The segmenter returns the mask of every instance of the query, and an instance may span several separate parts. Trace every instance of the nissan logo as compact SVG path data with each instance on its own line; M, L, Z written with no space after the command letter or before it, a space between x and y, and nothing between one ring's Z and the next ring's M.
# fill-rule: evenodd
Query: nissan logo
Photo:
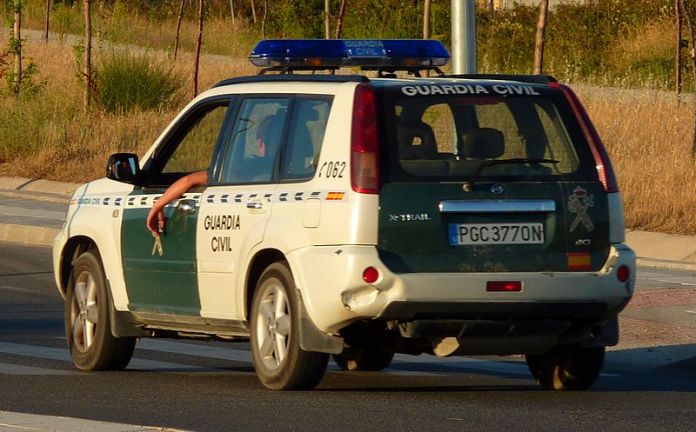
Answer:
M500 184L495 184L491 186L490 191L495 194L502 194L505 190L505 188Z

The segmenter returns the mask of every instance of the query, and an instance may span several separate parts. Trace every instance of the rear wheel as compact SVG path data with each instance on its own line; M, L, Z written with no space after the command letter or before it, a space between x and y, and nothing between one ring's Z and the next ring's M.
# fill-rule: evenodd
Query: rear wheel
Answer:
M299 317L296 290L291 272L285 263L274 263L265 270L258 283L254 295L251 314L251 336L252 354L257 375L262 384L270 389L279 390L309 389L314 387L320 382L327 368L328 354L301 350L299 339Z
M597 347L587 348L573 345L571 346L559 346L542 355L526 355L527 364L534 377L543 388L550 390L585 390L593 384L601 372L605 353L605 347Z
M85 252L79 256L74 264L67 289L65 316L65 327L67 343L73 362L77 368L88 371L101 370L119 370L124 369L131 359L134 349L136 340L132 337L118 338L112 335L110 329L110 310L104 275L100 261L96 254L92 252Z
M365 345L347 348L341 353L333 355L334 360L341 369L349 371L379 371L389 366L392 360L394 355L393 351L376 346Z

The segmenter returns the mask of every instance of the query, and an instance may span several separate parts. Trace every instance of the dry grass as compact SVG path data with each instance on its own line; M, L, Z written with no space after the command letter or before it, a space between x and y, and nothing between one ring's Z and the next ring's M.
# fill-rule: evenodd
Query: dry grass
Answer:
M579 88L578 92L599 131L610 154L617 174L625 205L627 228L687 234L696 234L696 160L691 152L694 117L693 97L689 102L679 103L674 95L666 92L639 90L623 90L588 88Z
M0 142L0 175L14 175L33 178L46 178L64 181L81 182L103 176L106 157L115 151L132 151L142 155L182 106L174 106L157 111L135 112L125 115L111 115L95 110L86 116L81 109L82 84L76 79L76 65L70 44L56 41L47 44L30 41L26 46L27 54L39 67L39 81L45 81L45 89L33 97L18 101L8 96L0 97L0 137L9 142ZM578 87L578 92L595 122L610 152L619 180L626 208L628 228L677 233L696 234L696 163L690 152L694 120L692 103L679 103L669 93L638 90L616 90ZM254 71L245 59L228 59L216 56L205 56L202 61L200 80L203 89L226 77L250 74ZM177 61L177 70L184 76L190 76L193 60L191 53L183 53ZM183 103L191 98L191 87L189 79L180 99ZM166 58L166 53L149 51L142 53L159 59ZM0 44L6 44L6 33L0 33ZM14 117L14 123L2 121Z

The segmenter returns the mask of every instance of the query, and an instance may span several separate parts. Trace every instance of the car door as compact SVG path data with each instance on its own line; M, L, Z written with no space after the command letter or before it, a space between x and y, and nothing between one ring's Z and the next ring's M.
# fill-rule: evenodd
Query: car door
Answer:
M285 141L288 115L293 103L293 97L278 95L249 96L239 97L233 115L234 119L225 146L224 156L220 158L212 184L203 194L197 234L199 247L198 255L201 315L209 319L221 319L244 320L244 295L243 284L246 259L254 248L262 242L266 225L270 217L280 160L280 149Z
M189 173L209 169L217 145L221 142L228 113L230 97L215 97L200 102L187 111L170 131L144 166L143 170L147 186L137 188L125 198L121 236L123 267L130 310L182 315L200 315L196 254L196 229L203 188L193 189L165 207L166 229L161 236L162 249L158 250L153 237L146 227L146 219L153 204L174 181Z

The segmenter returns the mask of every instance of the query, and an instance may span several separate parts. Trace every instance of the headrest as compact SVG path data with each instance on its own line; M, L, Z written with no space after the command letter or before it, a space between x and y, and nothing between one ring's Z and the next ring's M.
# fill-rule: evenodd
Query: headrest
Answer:
M397 138L399 145L399 156L401 160L410 159L428 159L433 157L437 152L434 132L428 124L423 122L400 122L397 126Z
M503 155L505 151L505 145L503 133L497 129L489 128L479 128L471 130L468 134L463 137L463 154L469 159L492 159L497 158Z

